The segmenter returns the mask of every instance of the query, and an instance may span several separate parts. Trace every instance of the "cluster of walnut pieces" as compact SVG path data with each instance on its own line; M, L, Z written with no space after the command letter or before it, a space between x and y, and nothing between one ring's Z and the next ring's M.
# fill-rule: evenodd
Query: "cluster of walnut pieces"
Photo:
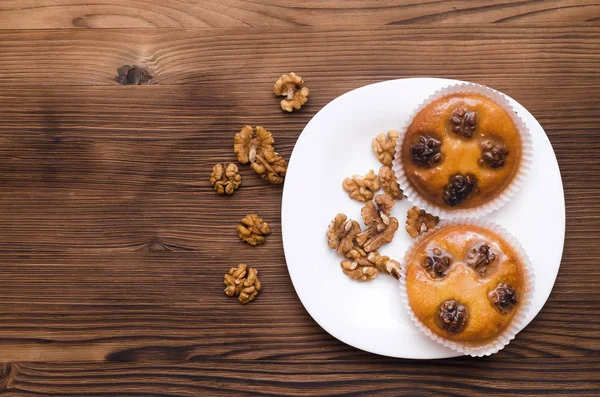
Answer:
M416 238L431 229L435 227L439 222L439 217L434 216L419 208L415 206L407 211L406 230L411 237Z
M265 221L256 214L249 214L240 221L240 225L237 226L238 235L241 240L253 246L259 245L265 243L265 237L271 233L269 226Z
M344 179L342 185L345 191L349 193L350 197L358 201L367 202L373 199L377 190L382 189L388 195L394 199L401 200L403 197L403 192L398 183L396 175L391 167L396 149L396 143L398 136L398 132L394 130L390 130L387 134L382 133L372 140L372 149L382 164L377 175L373 170L369 170L366 175L355 175Z
M279 184L283 183L287 169L287 163L274 149L274 139L271 132L260 126L254 128L246 125L234 138L234 151L240 164L250 164L253 170L265 180L273 184ZM257 277L257 270L253 268L248 268L246 264L241 264L236 268L231 268L228 273L224 275L225 293L229 296L237 296L242 305L248 303L255 299L261 289L261 284ZM308 101L309 89L303 86L304 82L301 77L292 72L278 79L273 88L275 95L287 97L281 101L281 108L289 112L295 109L299 109ZM226 165L217 164L213 167L209 182L217 193L223 195L231 195L241 186L241 177L235 164L230 163ZM241 220L237 228L238 235L241 240L253 246L265 243L265 237L271 233L269 226L262 218L255 214L249 214ZM119 69L117 81L122 84L141 84L148 83L152 78L146 69L126 66ZM356 235L361 230L357 223L358 228Z
M398 227L398 222L396 218L390 216L390 212L394 204L393 198L384 194L375 197L375 202L369 201L361 211L367 229L362 232L359 223L347 218L346 214L338 214L331 223L327 232L328 245L346 258L340 263L344 274L359 282L369 281L375 278L380 271L391 275L397 279L400 277L400 266L398 262L386 256L381 256L377 250L385 243L391 242L394 234Z
M256 298L262 287L257 275L258 271L254 268L250 268L245 264L241 264L236 268L232 267L227 274L224 275L225 294L231 297L236 296L241 304L246 304L252 301Z
M250 163L253 170L264 179L274 184L281 184L284 180L287 169L287 162L273 149L274 139L271 132L260 126L253 128L250 126L245 126L234 138L234 150L240 163L245 164Z
M294 109L298 110L308 101L308 97L310 93L309 89L307 87L303 87L304 83L304 80L293 72L283 75L275 82L273 89L273 93L278 96L285 96L285 98L281 100L280 105L282 109L288 112L292 112Z
M235 164L231 163L225 166L221 164L216 164L213 168L210 178L210 182L216 192L222 195L231 195L241 186L241 176L238 172L238 168Z

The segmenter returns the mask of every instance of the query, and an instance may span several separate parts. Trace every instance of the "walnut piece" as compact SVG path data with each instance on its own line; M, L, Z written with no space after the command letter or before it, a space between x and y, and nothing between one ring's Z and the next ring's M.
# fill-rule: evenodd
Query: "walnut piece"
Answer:
M361 231L360 225L355 221L348 219L345 214L339 213L331 223L326 234L328 239L328 245L342 255L348 258L358 258L366 255L356 242L356 237Z
M503 314L506 314L512 310L518 303L518 297L516 291L511 287L513 286L503 283L499 283L495 289L489 292L488 297L493 306L499 311Z
M236 268L232 267L227 274L224 275L225 294L231 297L236 296L241 304L246 304L254 300L261 290L261 284L257 276L258 271L254 268L248 268L246 264L241 264Z
M281 100L280 105L282 109L288 112L292 112L295 109L299 109L308 101L308 97L310 93L309 89L306 87L302 87L304 84L304 80L293 72L283 75L277 80L273 88L273 93L278 96L285 96L285 99Z
M375 268L382 272L386 273L392 276L397 279L401 278L400 277L400 266L399 262L389 258L388 256L382 256L376 251L369 253L368 257L370 261L374 264Z
M240 221L241 224L237 226L238 235L241 240L253 246L265 243L265 236L270 234L270 228L266 222L256 214L249 214Z
M488 141L483 141L480 145L482 156L478 163L481 165L487 165L492 168L498 168L503 166L507 157L509 153L507 149L504 145L500 144L496 144L492 142Z
M443 157L441 153L441 148L442 144L440 140L434 138L429 136L421 136L418 141L411 146L411 156L412 162L418 165L429 167L440 162Z
M354 260L344 260L341 262L341 266L344 273L349 277L357 281L362 282L370 281L376 278L378 273L378 269L374 267L374 264L366 257L362 257Z
M351 260L343 260L341 263L342 270L347 276L357 281L362 282L374 280L379 272L383 272L392 275L395 279L400 279L400 265L397 261L393 260L386 256L382 256L376 251L374 251L365 256Z
M393 161L396 150L397 139L399 135L399 132L395 130L391 130L387 133L381 133L374 138L372 142L372 148L379 160L383 165L391 166Z
M210 178L210 182L216 192L222 195L231 195L241 186L241 176L238 172L238 168L235 164L231 163L226 166L217 163L213 168Z
M125 65L117 69L118 75L115 80L120 84L125 85L139 85L151 83L152 77L147 69L141 67L135 66Z
M446 204L452 207L461 203L467 199L477 188L477 178L472 174L469 173L465 175L461 174L457 174L449 178L449 182L445 187L443 193L443 199Z
M381 187L385 193L389 195L395 199L400 200L403 198L403 192L399 185L395 174L392 168L388 166L384 165L379 169L378 177Z
M457 134L468 138L472 137L477 124L477 114L472 111L468 111L463 107L461 106L452 113L450 121L452 126L452 131Z
M371 170L364 176L358 175L354 175L350 178L344 180L342 185L344 190L348 192L351 198L359 201L366 202L372 200L376 191L380 189L380 183L373 170Z
M468 323L469 317L469 312L468 307L454 300L447 300L442 303L438 309L437 317L438 325L450 334L456 334L462 332Z
M422 258L421 264L431 277L435 279L443 278L448 274L450 267L454 260L441 249L436 247L431 250L427 255Z
M274 139L271 132L258 125L255 130L250 126L245 126L234 138L234 151L237 155L239 161L243 164L251 163L251 167L264 179L274 184L282 184L287 170L287 163L279 154L275 152L273 147Z
M439 222L439 217L433 215L428 213L424 210L420 209L414 205L407 213L406 230L411 237L416 238L420 235L426 232L436 226Z
M465 263L474 269L478 272L480 276L484 276L488 272L488 267L496 258L496 254L491 250L490 246L484 243L482 243L471 248L467 256Z
M395 232L399 226L397 219L390 216L390 212L395 203L391 196L385 194L381 194L375 197L375 202L369 201L360 211L367 229L357 235L356 240L359 245L363 248L365 252L372 252L381 247L384 243L388 243L392 241Z

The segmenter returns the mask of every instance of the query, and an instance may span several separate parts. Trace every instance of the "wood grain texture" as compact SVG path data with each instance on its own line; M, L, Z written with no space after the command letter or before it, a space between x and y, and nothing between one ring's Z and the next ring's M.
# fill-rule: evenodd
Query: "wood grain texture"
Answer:
M0 32L0 193L0 363L0 391L10 396L65 395L172 396L183 395L443 395L595 395L599 387L600 301L598 264L600 228L600 114L600 26L561 24L473 25L468 27L408 26L355 28L343 31L326 27L250 29L61 30ZM283 257L280 224L281 187L268 185L242 165L243 187L231 198L218 197L206 181L213 163L234 160L232 137L244 124L262 124L274 132L278 151L287 159L302 128L321 107L340 94L363 85L390 78L432 76L465 79L492 86L519 100L542 123L554 147L562 173L567 207L567 231L562 266L550 300L534 321L505 349L491 358L418 362L374 356L346 346L328 335L307 315L294 292ZM257 266L264 290L256 301L244 307L222 293L222 274L242 261ZM303 76L311 90L310 102L298 113L283 114L270 90L278 75L293 70ZM249 212L257 212L273 226L266 245L254 248L239 242L234 227ZM113 81L119 65L136 63L149 68L155 77L155 85L123 87Z
M451 1L428 0L424 1L410 0L406 1L390 0L377 1L359 0L332 0L325 2L318 0L303 1L295 0L212 0L205 1L174 0L5 0L0 3L0 29L94 28L215 27L338 26L413 24L421 25L425 23L461 25L469 25L473 23L515 23L600 22L600 4L595 0L473 0Z
M401 395L440 396L484 395L497 396L517 395L538 396L548 395L557 396L595 396L598 390L597 372L600 368L598 357L585 362L572 359L548 359L543 361L523 359L517 361L497 358L440 360L436 361L402 361L364 355L352 360L309 361L301 364L287 361L219 360L204 359L187 363L121 363L117 364L71 363L25 363L11 366L7 379L9 385L4 394L9 397L43 395L78 396L117 395L121 397L146 396L307 396L397 396Z

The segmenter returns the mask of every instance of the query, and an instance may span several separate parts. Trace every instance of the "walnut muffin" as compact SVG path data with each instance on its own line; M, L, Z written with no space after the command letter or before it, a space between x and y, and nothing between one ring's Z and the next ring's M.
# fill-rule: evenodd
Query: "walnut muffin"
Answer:
M399 149L400 187L408 190L407 195L411 201L436 215L451 218L448 214L479 208L493 201L503 194L517 177L524 163L524 153L530 155L529 132L504 98L491 89L486 89L495 94L495 99L482 87L481 91L459 91L435 97L419 109L400 138ZM424 203L413 200L412 194L416 196Z
M521 248L508 239L499 229L462 221L437 227L419 238L407 254L403 267L407 303L416 321L432 338L463 352L477 355L494 353L512 339L509 334L516 331L528 307L529 296L532 288L528 261Z

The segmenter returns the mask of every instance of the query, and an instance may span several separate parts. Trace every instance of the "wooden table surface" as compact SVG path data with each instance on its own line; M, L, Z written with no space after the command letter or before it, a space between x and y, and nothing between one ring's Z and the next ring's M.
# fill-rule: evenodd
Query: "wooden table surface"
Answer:
M376 396L415 395L598 395L600 386L600 53L600 3L596 0L407 1L145 0L5 0L0 3L0 265L0 392L7 396L86 396L353 395ZM215 195L207 181L214 163L235 160L231 139L245 124L265 126L275 133L277 150L287 159L306 122L329 101L349 90L383 80L420 75L463 79L494 87L517 99L542 123L553 145L562 173L567 210L567 228L563 260L553 293L540 314L507 348L492 357L418 361L379 357L347 346L327 334L308 315L295 294L284 260L280 226L281 186L268 185L243 165L243 186L231 199ZM264 289L258 300L244 307L223 294L222 277L228 268L242 262L257 266ZM290 114L281 111L271 89L275 79L292 70L304 77L312 94L303 110ZM235 229L242 216L257 211L274 229L265 246L253 248L238 241ZM154 77L154 85L122 87L115 82L116 69L125 64L146 66Z

